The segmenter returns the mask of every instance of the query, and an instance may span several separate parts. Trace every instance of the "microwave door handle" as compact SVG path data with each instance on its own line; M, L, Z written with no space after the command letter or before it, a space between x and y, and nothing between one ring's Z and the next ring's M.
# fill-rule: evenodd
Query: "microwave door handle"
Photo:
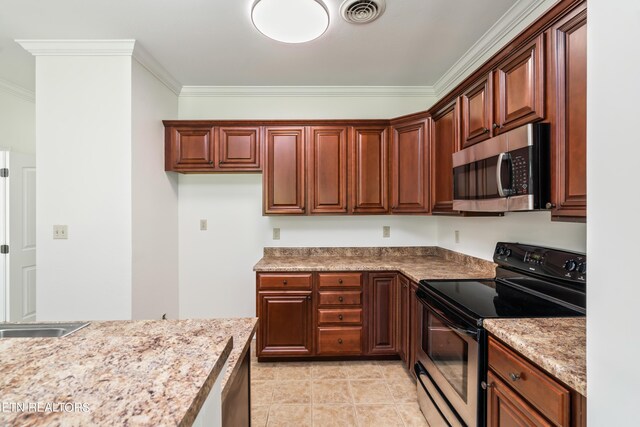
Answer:
M500 197L506 197L512 194L511 188L505 190L503 186L502 179L502 166L505 159L510 160L512 156L508 153L503 152L498 155L496 171L496 181L498 189L498 193Z

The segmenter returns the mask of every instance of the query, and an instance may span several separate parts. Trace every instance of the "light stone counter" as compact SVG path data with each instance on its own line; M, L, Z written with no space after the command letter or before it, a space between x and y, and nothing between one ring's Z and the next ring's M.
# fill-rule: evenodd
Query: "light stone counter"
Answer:
M57 338L0 339L0 400L4 407L0 409L0 425L41 426L81 426L92 425L171 426L192 424L216 380L222 374L223 400L225 392L224 386L231 382L249 345L258 319L222 319L95 322L67 337ZM80 405L79 410L71 412L16 412L7 406L13 403L68 403ZM221 373L226 361L228 366L227 371Z
M520 319L486 319L483 323L486 330L558 379L586 397L586 318L542 318Z

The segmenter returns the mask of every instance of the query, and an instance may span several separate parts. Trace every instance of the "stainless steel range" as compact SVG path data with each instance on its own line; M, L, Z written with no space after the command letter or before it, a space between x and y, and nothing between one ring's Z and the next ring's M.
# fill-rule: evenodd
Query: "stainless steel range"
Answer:
M420 406L431 427L446 426L486 426L486 391L482 387L487 371L487 338L482 321L487 318L570 317L586 316L586 258L585 254L523 244L497 243L493 259L498 265L495 279L422 281L416 293L420 305L419 316L420 328L415 369L418 380L418 394Z

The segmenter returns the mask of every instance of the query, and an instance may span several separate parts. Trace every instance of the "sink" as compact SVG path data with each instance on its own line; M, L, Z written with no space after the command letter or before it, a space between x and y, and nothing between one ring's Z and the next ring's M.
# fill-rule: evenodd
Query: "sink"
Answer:
M54 322L49 323L0 323L0 338L31 338L54 337L64 337L90 324L90 322L70 322L66 323Z

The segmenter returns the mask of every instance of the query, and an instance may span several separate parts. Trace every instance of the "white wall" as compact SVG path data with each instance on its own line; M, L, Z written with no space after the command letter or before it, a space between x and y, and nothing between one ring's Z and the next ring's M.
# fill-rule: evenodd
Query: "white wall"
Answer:
M38 275L37 314L39 320L86 319L128 319L131 314L131 56L37 56L36 61L36 124L37 200L36 231ZM68 224L69 240L52 240L53 224Z
M586 252L586 225L577 223L551 222L549 212L516 212L506 213L504 217L439 217L438 222L438 245L442 247L488 260L492 259L494 249L497 241L512 241L553 247L581 252ZM459 230L459 243L455 242L455 230Z
M13 151L32 154L35 153L35 104L33 99L30 99L30 94L24 94L24 90L11 84L11 83L0 80L0 129L2 129L2 137L0 137L0 149L9 151Z
M132 64L132 184L132 319L160 319L165 312L168 318L178 318L178 178L175 173L164 173L164 128L160 120L177 117L178 97L135 59Z
M640 151L637 134L639 108L636 100L640 90L640 58L636 44L640 37L640 3L636 0L589 0L588 45L588 136L588 229L589 285L587 304L587 351L588 423L592 426L622 426L637 423L640 394L640 371L636 368L640 357L640 342L636 328L640 290L637 271L640 235L638 212L640 208L639 193L636 188Z

